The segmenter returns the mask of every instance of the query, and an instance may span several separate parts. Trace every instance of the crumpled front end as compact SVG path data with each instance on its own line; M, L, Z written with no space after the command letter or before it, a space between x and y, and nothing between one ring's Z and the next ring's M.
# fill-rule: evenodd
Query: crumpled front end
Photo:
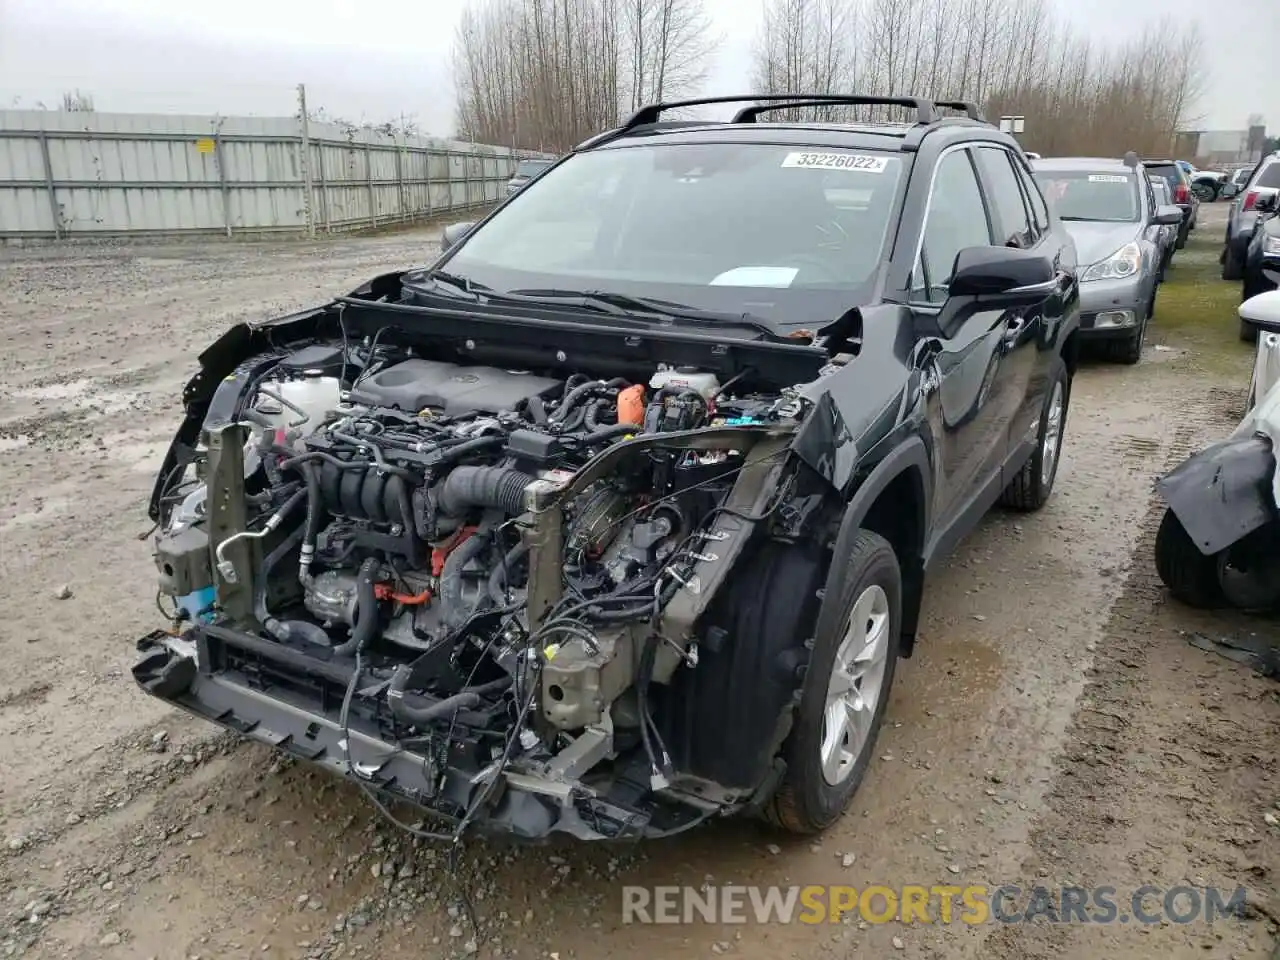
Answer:
M703 651L729 644L720 611L733 604L737 566L761 537L807 540L827 521L828 483L793 453L792 443L810 407L794 393L749 383L727 392L712 372L661 366L644 379L468 363L428 344L380 343L375 336L354 341L318 338L246 358L209 396L199 441L176 446L157 489L159 590L173 608L171 628L142 638L134 674L143 690L215 723L349 778L377 795L409 802L462 830L473 826L531 839L562 831L586 839L662 836L761 801L771 787L774 733L791 704L792 687L784 683L759 701L767 737L720 748L734 733L716 725L717 700L753 694L717 678L691 683ZM813 602L795 604L794 643L802 644Z

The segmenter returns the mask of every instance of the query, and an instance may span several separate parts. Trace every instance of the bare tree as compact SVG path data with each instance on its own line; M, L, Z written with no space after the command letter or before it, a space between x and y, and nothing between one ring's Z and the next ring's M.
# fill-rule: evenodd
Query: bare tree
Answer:
M1202 55L1197 30L1166 20L1153 21L1141 35L1123 43L1097 44L1054 18L1048 0L768 0L754 51L753 78L759 91L857 92L875 95L921 95L939 99L967 99L981 104L989 115L1017 114L1027 116L1026 145L1045 153L1097 153L1120 155L1129 150L1161 152L1171 149L1175 131L1189 121L1203 84ZM838 109L824 106L816 118L833 118ZM868 111L853 111L855 118L865 118ZM782 113L797 118L798 109Z
M61 96L60 110L67 112L95 112L94 98L91 93L83 92L77 88L71 92L64 92Z
M858 69L858 52L854 39L857 34L857 8L851 0L775 0L765 11L763 26L755 44L752 80L755 89L762 94L793 92L820 94L849 92L856 84ZM839 116L839 107L817 107L810 110L808 115L824 120ZM796 119L802 111L797 108L784 108L773 114L779 119Z
M701 84L716 43L700 0L489 0L464 12L454 43L454 68L458 97L458 127L461 136L528 149L564 150L589 135L617 124L622 113L650 100L677 97Z

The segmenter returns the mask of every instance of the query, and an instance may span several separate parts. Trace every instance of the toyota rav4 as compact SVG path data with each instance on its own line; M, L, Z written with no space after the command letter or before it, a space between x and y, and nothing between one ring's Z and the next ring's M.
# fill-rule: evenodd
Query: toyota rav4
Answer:
M427 267L390 272L316 309L231 329L203 353L150 503L161 595L172 622L141 639L134 677L150 695L352 780L377 801L404 800L434 815L429 835L454 838L469 826L531 839L562 831L586 839L666 836L720 815L753 811L794 832L820 831L841 816L866 772L899 659L911 653L930 571L997 501L1024 512L1042 507L1054 486L1075 368L1079 308L1074 249L1040 193L1015 140L982 121L974 105L921 99L790 95L697 101L740 104L730 121L666 121L659 103L574 150L477 224L449 232L454 243ZM766 122L772 110L805 104L907 109L909 123Z

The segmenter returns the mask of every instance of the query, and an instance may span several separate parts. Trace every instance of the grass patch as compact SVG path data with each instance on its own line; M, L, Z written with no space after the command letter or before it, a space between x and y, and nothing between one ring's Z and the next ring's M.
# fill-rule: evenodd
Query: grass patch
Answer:
M1221 246L1221 231L1202 228L1191 234L1187 246L1176 253L1165 282L1159 287L1155 315L1148 329L1148 339L1183 352L1174 362L1188 365L1212 374L1247 380L1253 361L1254 347L1240 340L1238 314L1241 285L1238 281L1229 282L1221 280L1218 256Z

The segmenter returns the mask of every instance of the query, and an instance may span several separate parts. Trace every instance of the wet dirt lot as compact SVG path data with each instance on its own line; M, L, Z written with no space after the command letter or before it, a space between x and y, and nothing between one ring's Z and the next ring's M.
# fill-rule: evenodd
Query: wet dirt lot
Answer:
M231 739L140 694L129 677L133 640L158 625L144 504L197 352L229 324L310 304L382 271L427 259L430 233L312 243L0 250L0 291L10 332L0 379L0 956L141 958L448 957L662 958L679 956L806 957L1271 957L1278 923L1280 705L1275 684L1188 644L1188 636L1276 631L1276 622L1192 612L1167 599L1149 559L1159 513L1151 480L1205 441L1226 433L1241 414L1250 358L1219 295L1194 334L1154 322L1140 367L1086 364L1075 383L1061 473L1052 503L1036 516L993 513L930 583L917 655L901 665L875 762L849 814L818 842L789 840L752 823L724 822L672 841L641 846L520 848L471 840L453 851L413 842L382 820L356 789ZM1111 886L1122 908L1140 885L1247 888L1244 917L1215 923L1007 924L838 923L622 925L622 885L761 884ZM1221 210L1205 208L1200 229L1170 276L1212 285Z

